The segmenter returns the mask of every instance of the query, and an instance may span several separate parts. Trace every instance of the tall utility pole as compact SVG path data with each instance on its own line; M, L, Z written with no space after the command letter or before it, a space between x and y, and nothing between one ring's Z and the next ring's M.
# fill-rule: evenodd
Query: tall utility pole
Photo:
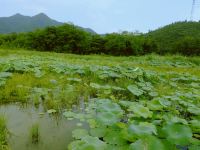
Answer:
M194 13L196 2L196 0L193 0L192 5L191 14L190 19L192 22Z

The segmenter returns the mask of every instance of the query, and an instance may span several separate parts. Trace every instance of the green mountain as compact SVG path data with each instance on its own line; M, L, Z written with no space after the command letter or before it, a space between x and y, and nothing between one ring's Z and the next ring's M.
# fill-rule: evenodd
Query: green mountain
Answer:
M50 26L58 26L64 24L61 22L59 22L50 18L45 14L44 13L40 13L36 15L31 17L29 16L25 16L18 13L14 15L9 17L0 17L0 33L3 34L17 32L15 33L24 32L32 31L39 28L44 28ZM93 33L95 33L92 29L88 28L84 28L80 27L86 31Z
M186 21L182 22L176 22L153 31L151 31L146 35L149 36L156 41L161 52L162 50L163 54L164 52L172 50L173 46L179 41L185 38L190 37L195 38L199 38L200 36L200 22L189 22Z

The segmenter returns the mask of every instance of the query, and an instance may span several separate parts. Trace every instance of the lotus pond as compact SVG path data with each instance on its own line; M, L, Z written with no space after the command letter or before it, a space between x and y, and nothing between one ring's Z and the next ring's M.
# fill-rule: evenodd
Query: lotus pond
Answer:
M153 55L134 57L86 56L29 51L23 50L10 50L2 49L0 52L0 149L11 150L67 150L133 150L196 150L200 149L200 57L167 56L159 56Z

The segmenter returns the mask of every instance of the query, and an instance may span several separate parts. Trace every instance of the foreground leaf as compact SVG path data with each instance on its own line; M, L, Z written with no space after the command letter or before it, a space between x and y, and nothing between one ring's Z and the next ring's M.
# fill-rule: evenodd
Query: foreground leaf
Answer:
M189 144L189 143L192 138L192 132L190 128L191 127L185 126L187 125L175 124L169 124L165 126L164 126L163 130L166 136L167 140L168 140L172 143L176 144L177 145L185 145Z
M130 85L126 88L134 95L137 96L141 96L144 92L144 91L140 89L135 85Z

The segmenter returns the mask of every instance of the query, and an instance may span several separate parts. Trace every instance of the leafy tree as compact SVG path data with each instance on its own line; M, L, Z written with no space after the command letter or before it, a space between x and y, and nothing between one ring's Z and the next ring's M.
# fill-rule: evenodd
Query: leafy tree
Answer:
M200 38L190 37L185 37L176 42L173 50L176 53L178 53L189 56L192 55L200 55Z
M106 40L104 39L105 38L99 35L92 35L92 37L90 43L90 48L88 52L89 53L95 53L96 54L105 53L105 46Z

